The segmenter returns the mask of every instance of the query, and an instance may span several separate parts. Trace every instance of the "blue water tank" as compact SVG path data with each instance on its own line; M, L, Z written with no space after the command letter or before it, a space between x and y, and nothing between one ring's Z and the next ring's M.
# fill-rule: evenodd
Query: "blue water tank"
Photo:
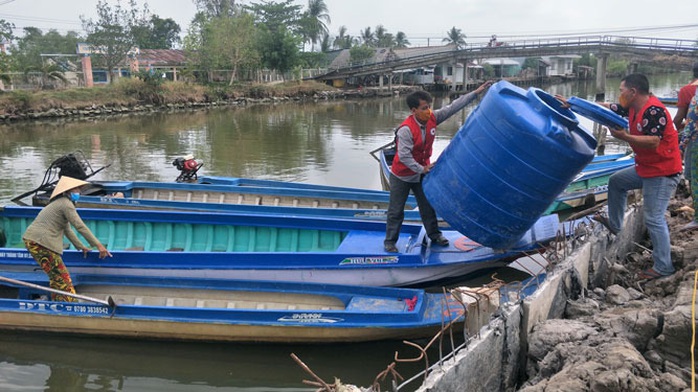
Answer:
M506 81L501 81L492 86L438 159L433 169L425 177L423 183L424 192L437 213L456 230L483 245L497 249L505 249L513 246L536 221L554 200L593 158L597 143L594 137L580 125L574 114L551 95L537 88L522 89Z

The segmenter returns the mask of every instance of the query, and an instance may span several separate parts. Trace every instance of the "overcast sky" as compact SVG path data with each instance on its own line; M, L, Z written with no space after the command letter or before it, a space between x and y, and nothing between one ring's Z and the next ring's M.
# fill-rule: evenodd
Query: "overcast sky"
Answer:
M572 34L576 35L597 34L630 35L645 37L698 39L698 0L674 0L665 3L657 0L583 0L577 1L541 0L325 0L332 20L329 29L333 37L341 25L347 26L349 35L357 36L364 27L383 25L390 33L405 32L413 46L440 45L448 30L454 26L462 30L471 42L482 41L494 33L499 37ZM96 18L96 0L0 0L0 18L15 24L18 35L23 27L32 26L44 29L53 28L63 33L72 30L82 31L79 15ZM196 10L192 0L136 0L140 6L147 2L152 13L162 18L173 18L185 32ZM307 6L307 0L295 0L298 5ZM252 0L244 0L248 5ZM113 4L117 0L108 0Z

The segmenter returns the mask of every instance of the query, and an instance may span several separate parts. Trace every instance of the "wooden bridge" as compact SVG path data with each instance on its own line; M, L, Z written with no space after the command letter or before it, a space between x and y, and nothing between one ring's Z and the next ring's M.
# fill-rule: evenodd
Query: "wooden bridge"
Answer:
M313 77L313 79L328 80L370 75L386 75L397 71L444 63L462 62L466 64L467 60L520 57L533 57L593 53L598 59L597 70L605 70L609 54L619 54L631 58L631 63L636 64L656 61L657 55L685 57L689 64L698 59L698 41L677 39L602 35L600 36L567 36L554 38L515 40L499 43L499 46L491 46L486 43L468 45L464 48L448 47L429 47L402 49L394 49L380 61L374 59L343 65ZM597 72L597 83L599 74L605 75L605 72Z

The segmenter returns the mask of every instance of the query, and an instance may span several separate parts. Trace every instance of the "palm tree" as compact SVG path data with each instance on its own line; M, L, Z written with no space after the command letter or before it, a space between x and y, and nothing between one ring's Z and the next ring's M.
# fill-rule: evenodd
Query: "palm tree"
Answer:
M392 34L388 33L386 29L385 29L383 25L378 25L376 28L375 35L376 47L388 47L392 48L395 44L395 40Z
M39 84L42 89L46 88L48 84L48 86L53 86L57 82L61 82L65 85L68 81L65 76L63 68L59 65L54 62L44 62L41 67L28 67L25 71L25 76L29 77L31 73L40 73Z
M465 40L466 36L461 30L454 27L447 31L447 37L443 38L442 42L447 42L450 44L455 44L456 48L460 49L466 45L466 41Z
M338 34L335 38L332 46L336 49L349 49L351 46L352 37L346 34L347 32L347 27L343 25L338 29Z
M371 28L370 26L365 28L365 29L361 31L361 37L360 37L362 41L365 45L370 47L373 46L375 40L375 36L373 32L372 33Z
M398 31L395 38L395 47L400 48L405 48L409 46L411 44L407 38L405 33L401 31Z
M324 0L308 0L308 8L304 16L305 21L306 37L308 41L312 44L312 50L314 50L314 45L322 39L323 35L328 33L327 24L331 23L331 19L328 13L328 8Z

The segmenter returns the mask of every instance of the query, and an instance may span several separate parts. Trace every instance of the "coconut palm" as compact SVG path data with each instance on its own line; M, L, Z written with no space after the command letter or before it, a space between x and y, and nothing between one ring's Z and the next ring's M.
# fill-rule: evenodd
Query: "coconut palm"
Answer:
M360 38L364 45L371 47L374 46L375 38L375 34L371 31L371 27L366 27L365 29L360 32L361 36Z
M40 73L39 84L42 89L48 86L53 86L57 82L61 82L65 85L68 81L65 76L63 68L54 62L44 62L41 67L28 67L25 71L25 76L29 77L31 73Z
M398 48L405 48L409 46L411 44L407 38L405 33L401 31L398 31L395 37L395 47Z
M304 20L302 24L305 31L304 34L308 43L312 44L312 50L314 50L314 45L322 39L323 35L328 33L327 24L331 23L331 19L328 12L328 8L324 0L308 0L308 8L303 16Z
M349 35L347 35L347 27L343 25L338 29L338 34L335 38L333 42L333 47L336 49L349 49L351 46L353 38Z
M442 42L446 42L450 44L453 44L459 49L463 48L466 44L465 40L466 36L462 31L454 26L447 32L447 37L443 38Z
M377 47L389 47L391 48L395 46L395 40L394 36L390 33L388 33L386 29L381 25L377 25L375 33L375 41Z

